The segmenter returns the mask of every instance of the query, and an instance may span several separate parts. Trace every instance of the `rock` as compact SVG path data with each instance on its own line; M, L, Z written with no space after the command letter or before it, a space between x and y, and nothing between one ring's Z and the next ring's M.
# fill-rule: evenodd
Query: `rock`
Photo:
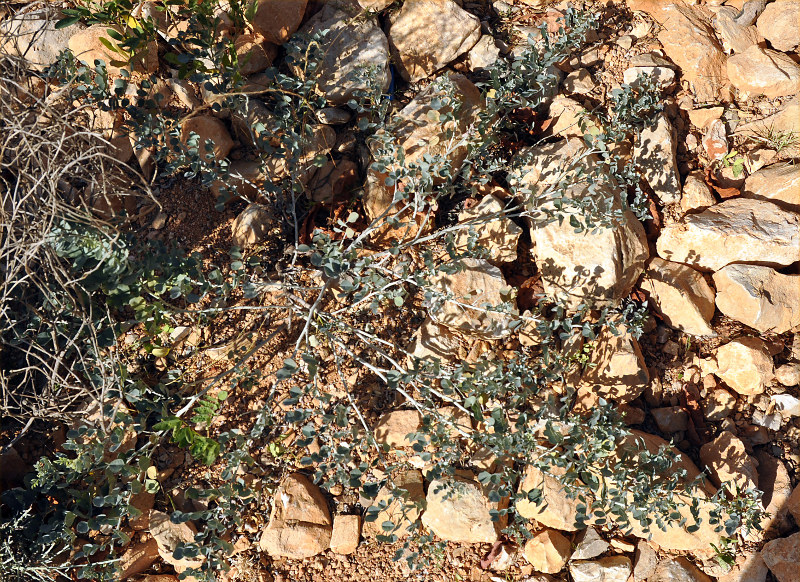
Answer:
M380 444L385 444L392 448L407 447L411 447L415 441L408 440L407 435L418 432L422 425L422 417L419 411L414 409L410 410L401 410L385 413L379 420L373 430L376 441Z
M580 386L608 400L613 400L619 403L629 403L641 394L649 381L648 370L638 343L631 335L625 332L615 336L607 327L597 337L589 363L581 378Z
M357 92L372 89L369 82L364 78L365 69L373 69L376 76L376 83L383 94L388 90L391 79L389 69L389 45L386 37L374 17L365 17L361 15L350 17L344 12L332 4L327 4L303 27L303 32L310 36L325 30L329 30L321 45L324 55L319 69L318 88L332 105L343 105L355 97Z
M479 40L481 35L480 20L475 16L465 11L454 0L410 0L405 2L400 10L392 17L388 34L390 46L397 59L398 69L404 79L415 82L426 77L445 66L462 54L470 50Z
M735 491L742 492L749 488L758 488L759 478L756 461L747 454L744 443L729 431L723 431L716 439L703 445L700 450L700 458L703 464L709 469L711 477L717 485L731 486L735 484Z
M279 229L278 220L272 208L261 204L251 203L238 215L232 226L232 240L234 244L242 248L248 247L265 241L269 235Z
M121 64L112 64L112 61L119 61L122 57L119 53L113 52L102 43L101 38L115 46L119 43L109 37L109 26L105 24L96 24L87 28L79 30L69 38L68 46L77 59L84 62L93 67L96 60L104 61L108 72L112 74L118 74L122 68L130 68L129 63ZM146 47L137 49L136 59L130 63L137 72L154 73L158 67L158 49L156 41L150 41Z
M632 566L629 558L625 556L611 556L595 561L579 561L571 562L569 566L569 571L572 578L573 582L626 582L631 574L632 570Z
M714 283L717 289L716 306L724 314L761 332L769 332L781 334L800 324L800 275L784 275L766 266L730 264L713 274Z
M523 474L519 489L525 495L532 490L539 489L542 493L540 503L535 503L527 499L518 500L515 507L518 514L526 519L534 519L544 526L563 531L576 531L577 507L580 503L577 498L570 498L567 491L556 476L553 475L559 470L554 467L547 475L532 465L528 465Z
M421 507L425 506L425 497L422 473L416 470L410 470L399 474L394 480L394 488L403 492L400 498L393 498L392 493L393 488L389 483L383 486L374 500L372 507L378 507L382 504L387 504L385 508L378 511L375 521L365 521L363 528L363 535L372 537L392 533L399 538L405 538L411 533L413 524L418 520L421 513ZM383 524L388 521L393 523L395 529L390 532L383 530ZM367 517L371 516L368 510Z
M437 323L428 315L415 334L412 342L408 349L409 354L413 357L422 359L431 358L436 358L443 362L454 360L458 358L460 342L455 334L447 327Z
M128 523L131 529L138 531L149 529L150 517L150 511L154 508L155 494L142 490L140 493L131 495L129 504L142 514L138 516L129 518Z
M716 375L737 392L744 395L751 395L763 393L767 384L774 378L772 359L766 345L762 340L752 337L743 337L732 341L718 348L716 354L718 365L718 371Z
M599 226L594 230L582 229L578 232L570 223L570 217L580 218L583 211L564 205L564 221L553 219L548 221L538 220L531 227L531 237L534 243L535 260L540 270L545 294L563 301L572 310L584 302L598 307L613 305L628 295L642 271L649 254L643 226L629 210L622 211L620 219L613 219L608 227ZM578 201L587 198L608 200L614 208L621 209L620 192L598 183L590 185L583 182L566 188L565 198Z
M316 113L317 117L321 123L329 125L343 125L348 123L352 117L351 113L347 110L339 107L326 107L318 110Z
M638 136L633 154L634 163L639 171L658 197L662 204L670 204L679 202L681 193L680 178L677 165L677 143L674 130L666 115L662 113L654 126L646 126Z
M711 336L716 335L710 325L715 309L715 294L704 278L702 274L688 266L654 257L649 264L641 284L642 290L647 293L650 303L670 326L692 335Z
M487 69L493 65L500 57L500 51L495 44L494 39L491 35L484 35L478 42L469 52L468 58L470 69L475 72Z
M287 476L279 486L273 498L273 507L269 521L260 538L259 548L273 558L285 557L293 559L301 559L310 557L320 553L329 547L332 533L332 524L327 502L320 489L303 474L294 473Z
M556 574L564 568L570 555L571 541L556 530L547 529L538 533L526 542L524 548L524 555L535 571L550 574Z
M717 40L710 22L711 13L702 7L688 5L681 2L668 3L655 1L655 7L648 11L663 27L658 37L667 56L680 67L682 75L693 87L696 99L701 102L725 100L729 97L728 82L725 66L726 56Z
M488 259L500 262L510 262L517 259L517 246L519 238L522 233L522 228L505 216L505 206L496 196L486 195L477 206L463 211L458 215L459 223L465 227L457 231L455 237L456 248L461 252L467 251L470 237L470 230L474 230L477 237L474 243L479 247L488 250Z
M591 93L594 89L596 84L592 78L591 74L585 67L574 71L568 74L563 83L564 90L570 94L576 94L585 95Z
M782 0L767 5L757 22L758 31L772 46L775 50L783 52L795 51L800 43L800 28L798 24L800 20L800 0Z
M279 45L287 41L289 37L297 31L302 21L306 8L307 0L256 0L256 12L252 22L253 28L268 42Z
M681 431L687 430L689 417L687 412L679 405L674 407L669 407L655 408L650 411L661 433L670 434Z
M670 87L675 83L676 75L673 64L657 55L652 53L644 53L630 58L630 67L623 72L623 82L630 85L635 86L640 75L645 75L655 82L662 90Z
M800 524L800 485L797 485L794 489L787 503L789 512L794 518L796 523Z
M721 421L731 415L734 409L736 401L736 397L728 391L722 388L717 388L710 393L705 401L703 412L706 419L713 422Z
M149 569L159 558L159 545L153 537L144 542L131 543L121 556L117 567L119 571L120 580L126 580L139 574Z
M27 473L31 472L35 469L23 460L16 449L12 446L6 450L0 449L0 467L2 467L2 472L0 472L0 491L7 488L22 486L24 478Z
M549 117L554 120L548 129L552 134L569 138L574 137L583 138L584 134L588 133L596 135L602 132L597 118L591 115L585 107L572 98L559 95L549 105Z
M270 43L265 42L263 38L258 35L250 34L242 34L237 37L234 43L234 47L237 54L238 61L241 74L247 76L264 70L271 66L273 61L277 55L277 47Z
M379 12L383 10L393 3L394 0L358 0L359 5L364 9L373 12Z
M688 176L683 186L680 203L681 213L686 213L699 210L703 210L715 204L716 201L709 187L704 180L701 173L693 173Z
M725 574L717 578L717 582L765 582L768 570L760 552L743 552L737 556L735 565Z
M305 179L306 188L312 201L326 204L331 204L349 196L359 180L358 165L349 159L343 159L336 162L330 161L321 167L312 169L310 175Z
M609 544L599 535L594 527L588 527L579 534L576 543L575 548L570 557L570 560L588 560L600 556L608 550Z
M656 568L653 574L648 580L648 582L712 582L712 579L695 566L686 558L682 556L675 558L668 558L660 562Z
M715 161L722 159L728 152L728 144L725 123L720 119L711 121L705 129L702 143L707 156L710 160Z
M634 582L646 582L654 572L658 563L658 558L656 552L646 540L639 540L637 544L634 562Z
M739 90L751 95L764 95L771 98L794 95L800 91L800 67L790 57L779 52L753 45L743 52L729 57L727 65L727 70L731 83Z
M396 116L396 120L389 129L395 143L404 151L406 164L417 164L425 154L446 157L454 169L459 169L467 155L467 146L450 148L443 137L450 131L454 132L453 140L458 140L466 134L472 124L478 121L478 115L484 104L480 92L476 86L463 75L453 73L439 79L414 97ZM390 171L396 170L394 166L387 169L386 173L379 173L370 167L368 173L363 204L368 217L373 220L391 207L395 189L386 186L384 181ZM444 93L444 85L451 85L455 98L461 102L455 120L444 123L432 123L428 116L433 110L431 104L433 100L441 98Z
M751 46L755 45L763 41L757 28L752 25L744 25L738 22L736 18L738 11L735 7L724 7L713 17L713 25L719 37L722 41L723 47L727 52L741 53L747 50Z
M431 281L432 288L445 297L452 297L431 307L429 313L433 320L456 331L467 334L472 334L488 339L499 339L511 334L512 315L498 311L486 311L485 307L498 307L510 299L509 290L502 273L499 269L482 259L467 258L459 262L464 269L452 274L442 272L436 275Z
M785 211L770 202L740 198L732 198L715 205L700 213L686 215L682 222L670 224L663 228L656 245L659 256L668 260L685 263L697 267L716 271L731 263L744 262L774 266L790 265L797 260L797 249L800 244L800 218L798 214Z
M788 363L790 364L785 364L779 367L775 370L775 377L778 382L787 387L796 386L800 383L800 364L794 363Z
M783 135L800 134L800 98L795 98L782 104L776 113L767 116L744 124L737 127L736 134L747 137L763 138L770 135ZM790 144L785 151L796 156L800 150L797 144Z
M331 536L330 547L333 552L337 554L345 555L354 553L358 547L361 530L361 517L358 515L336 515L333 520L333 527Z
M790 164L778 164L761 169L746 178L742 196L771 201L785 209L800 212L800 165Z
M229 153L233 147L234 143L224 123L215 117L208 115L199 115L185 120L181 127L180 140L184 146L191 149L196 148L199 156L205 160L210 152L216 161L222 161ZM192 133L197 134L198 138L196 143L190 141ZM206 145L209 139L212 143L211 150L206 149Z
M149 532L157 543L157 551L161 558L167 563L178 568L199 568L205 559L201 556L193 558L175 557L174 553L179 545L194 543L197 530L190 522L173 523L169 515L161 511L151 510L149 524Z
M790 536L784 538L776 539L766 543L762 550L762 556L768 568L779 582L797 582L800 578L798 571L798 564L800 564L800 531Z
M700 129L704 129L710 122L720 118L724 112L724 107L720 106L708 107L689 110L688 114L690 120L693 125Z
M469 478L454 476L434 480L428 485L427 506L422 516L422 523L440 538L447 541L466 543L493 543L499 539L500 530L505 527L506 517L502 516L496 521L492 520L492 511L496 511L504 508L504 503L492 503L480 484Z
M762 530L768 535L778 535L789 530L790 526L788 519L790 499L792 492L791 480L784 464L779 460L763 450L756 450L755 457L758 464L758 487L763 492L762 504L769 517L763 517L761 521Z
M242 198L250 200L257 199L260 195L260 190L265 182L266 176L262 169L261 161L235 160L228 165L228 175L225 179L215 180L209 188L216 198L228 202L236 198ZM235 189L236 196L232 195Z
M0 21L0 54L7 54L22 57L31 68L38 71L44 70L57 61L59 53L68 47L69 39L78 32L83 29L83 25L77 23L61 29L56 29L55 25L62 17L61 13L53 7L30 4L31 9L23 9L19 11L12 17Z

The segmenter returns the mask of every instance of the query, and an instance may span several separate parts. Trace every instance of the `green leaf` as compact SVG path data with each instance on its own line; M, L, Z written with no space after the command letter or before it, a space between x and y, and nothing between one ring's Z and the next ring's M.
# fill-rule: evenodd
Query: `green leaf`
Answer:
M172 416L160 422L153 426L153 431L163 431L175 429L179 428L183 422L180 418Z
M80 16L70 16L60 20L56 23L54 28L57 30L65 28L75 24L80 21Z
M212 465L219 455L221 447L217 441L209 438L198 436L190 448L190 452L194 458L208 466Z

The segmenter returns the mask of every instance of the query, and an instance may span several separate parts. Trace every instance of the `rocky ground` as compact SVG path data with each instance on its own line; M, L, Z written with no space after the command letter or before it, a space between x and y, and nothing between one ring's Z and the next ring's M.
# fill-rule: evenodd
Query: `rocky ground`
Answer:
M463 498L442 497L417 469L402 477L411 495L427 501L421 524L448 545L437 566L416 573L391 558L397 548L373 540L383 519L364 524L359 498L344 490L323 491L302 473L289 473L246 530L232 533L236 551L227 580L490 580L646 582L790 582L800 580L800 176L800 52L800 0L637 0L597 2L406 0L357 0L362 7L382 14L344 26L347 16L333 3L261 0L252 32L235 40L249 60L249 80L254 86L292 32L342 26L344 31L324 63L321 88L332 107L324 110L314 153L336 155L338 164L309 170L308 187L312 200L332 200L366 172L363 206L367 218L378 216L388 205L377 172L365 169L348 134L349 69L360 63L377 63L410 126L398 135L412 158L417 140L429 140L439 128L412 122L424 118L427 82L449 71L467 105L458 123L467 124L481 104L471 79L491 63L516 51L527 35L570 5L585 4L604 15L590 47L559 64L562 80L548 110L550 143L532 149L532 168L519 179L546 184L551 169L583 147L577 118L606 100L613 89L647 72L661 88L665 112L629 149L651 198L651 217L644 225L630 212L615 230L589 234L554 225L529 228L503 217L490 221L478 236L490 257L472 260L465 272L440 281L443 288L500 301L500 291L509 283L517 287L520 312L527 288L580 301L590 295L614 301L633 294L647 300L652 313L642 337L602 335L579 382L578 405L590 409L598 396L615 400L649 445L672 441L690 474L707 467L713 487L732 482L764 491L764 534L753 534L736 551L734 568L726 572L708 545L717 538L704 527L695 533L675 525L648 538L595 528L574 530L575 503L553 482L546 489L547 509L519 504L515 510L538 523L534 537L519 547L501 538L488 513L493 506L474 477L481 465L460 476ZM270 240L270 214L263 206L234 203L216 212L213 194L185 180L155 183L162 210L139 208L137 228L147 237L175 241L210 260L232 243L245 247ZM408 335L415 356L435 355L454 362L537 342L535 335L524 330L510 338L501 314L466 317L446 304L421 321L395 322L395 341ZM151 495L140 500L146 519L130 525L135 537L123 558L125 579L167 582L190 564L174 558L169 547L192 536L191 524L173 525ZM46 31L30 42L26 56L33 64L50 62L66 45L78 55L105 56L96 26L55 30L42 19L48 10L34 4L17 15L7 8L2 31ZM217 159L230 158L232 174L257 184L264 179L249 154L244 122L202 114L183 127L213 140ZM385 412L387 402L376 397L369 408L376 438L396 450L409 450L407 435L419 428L419 413L407 409ZM180 343L217 346L221 355L249 320L237 316L204 330L187 330ZM158 89L170 105L192 111L208 96L191 83L166 77ZM507 194L499 187L457 210L461 221L502 212ZM162 488L178 495L195 470L173 449ZM149 172L146 151L134 152L127 137L114 134L114 122L100 118L116 147L115 155ZM254 360L267 376L277 370L288 336L279 335ZM21 442L4 457L7 468L35 460L36 446ZM217 423L230 423L256 406L252 392L229 406ZM590 282L565 279L577 265L602 274ZM140 66L153 72L159 65L156 50ZM267 116L254 100L253 117ZM517 260L533 246L533 260Z

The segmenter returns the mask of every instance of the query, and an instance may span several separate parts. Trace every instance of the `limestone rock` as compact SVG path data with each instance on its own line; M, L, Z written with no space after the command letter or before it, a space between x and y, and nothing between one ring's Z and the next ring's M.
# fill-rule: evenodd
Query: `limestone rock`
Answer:
M488 68L496 62L500 57L500 51L495 44L494 39L491 35L484 35L478 42L469 52L468 58L471 71L480 71Z
M681 192L680 177L677 165L677 142L674 129L665 114L661 114L654 126L646 126L639 135L634 149L633 158L637 168L658 197L662 204L672 204L680 201Z
M277 49L275 45L265 42L263 38L258 35L252 34L242 34L237 37L234 43L234 47L236 51L241 73L244 75L249 75L263 71L270 66L277 55Z
M140 531L149 529L150 513L154 506L155 498L155 494L142 490L140 493L131 495L130 504L133 508L142 513L138 516L129 518L128 522L130 527L134 530Z
M358 515L336 515L333 520L333 527L331 536L330 547L334 553L344 555L354 553L358 546L361 530L361 517Z
M796 363L788 363L790 364L785 364L779 367L775 370L775 377L778 382L787 387L796 386L800 383L800 364Z
M701 447L700 452L700 459L709 469L711 477L717 485L722 484L726 486L735 485L737 491L743 491L749 488L758 488L759 478L756 461L747 454L744 443L729 431L723 431L717 438Z
M732 198L715 205L700 213L687 215L682 221L668 225L662 230L656 245L659 256L665 259L715 271L731 263L740 262L770 265L789 265L797 260L800 243L800 215L783 210L770 202L741 198Z
M720 106L715 107L706 107L693 109L688 111L689 119L694 126L700 129L704 129L710 122L720 118L724 112L724 107ZM701 178L702 180L702 173L700 173Z
M475 241L478 246L487 250L489 259L500 262L509 262L517 259L517 244L523 229L505 216L505 205L493 195L486 195L477 206L463 211L459 214L459 223L465 227L457 231L455 237L456 248L461 252L467 250L470 237L470 229L475 231L477 237Z
M800 324L800 275L784 275L767 266L731 264L721 269L713 275L715 285L717 289L716 304L720 311L727 316L762 332L770 332L781 334Z
M674 407L664 407L651 409L651 413L659 429L662 433L669 434L688 429L688 413L680 406Z
M173 555L177 547L182 544L194 543L196 528L189 522L174 524L169 515L163 512L154 510L150 512L149 532L157 542L158 553L164 561L178 568L198 568L205 559L201 557L191 558L177 558Z
M800 531L790 536L773 540L765 544L762 550L762 556L769 569L779 582L795 582L799 579L798 570L798 564L800 564Z
M776 112L759 119L754 120L737 127L735 134L747 137L762 137L768 135L772 132L779 134L800 134L800 98L796 97L794 99L784 102ZM796 156L800 150L797 144L786 147L786 153Z
M130 68L126 65L114 65L111 61L119 61L123 58L119 53L113 52L101 42L101 38L116 46L118 42L112 39L108 34L109 26L102 24L96 24L78 31L70 37L68 44L69 48L78 60L82 61L93 67L95 60L103 60L110 73L117 74L123 68ZM158 51L156 42L152 41L143 49L138 49L135 61L131 63L136 71L148 73L154 73L158 67Z
M625 556L611 556L595 561L576 561L570 563L569 569L573 582L626 582L631 574L632 570L632 566L629 558Z
M715 204L716 201L709 187L702 178L702 174L696 173L688 175L684 183L681 196L680 207L682 213L686 213L699 210L703 210Z
M224 123L215 117L208 115L199 115L185 120L182 125L180 137L181 141L186 148L196 147L200 157L204 158L210 153L206 148L206 144L209 139L212 143L210 152L216 161L222 161L230 152L234 144ZM189 143L192 132L198 136L197 143L193 146Z
M513 315L495 311L487 311L487 307L498 307L508 300L508 288L500 269L481 259L466 258L460 261L463 270L452 274L441 273L432 279L432 288L445 296L453 296L430 308L430 316L438 323L449 327L461 333L472 334L488 339L500 339L511 333L510 325Z
M563 85L565 91L570 94L574 94L585 95L591 93L594 89L596 85L588 69L582 68L569 73L564 80Z
M579 534L575 548L570 557L571 560L588 560L600 556L608 550L609 544L598 534L596 529L592 527L588 527Z
M730 6L726 6L719 10L713 19L713 25L720 39L722 40L723 48L730 52L739 53L746 51L749 47L763 41L756 26L743 24L738 21L736 17L739 11L735 8Z
M456 476L432 480L428 487L427 507L422 516L422 523L443 540L466 543L492 543L498 540L500 531L505 525L505 516L501 517L498 521L493 521L490 511L503 509L502 504L491 502L479 483L469 478Z
M388 36L392 51L397 55L399 71L405 79L414 82L426 77L445 66L460 55L470 50L479 40L481 35L479 18L463 10L454 0L407 0L403 5L400 11L392 17Z
M155 539L151 537L146 542L138 542L130 544L120 558L118 566L120 574L120 580L126 580L149 569L159 558L159 546Z
M767 5L757 21L758 30L764 38L768 40L774 49L784 52L796 50L800 44L800 0L781 0Z
M705 129L702 142L706 154L710 160L717 161L723 158L729 152L726 127L724 122L719 118L710 122Z
M667 56L680 67L682 75L693 87L696 98L701 102L725 100L729 97L727 73L725 69L726 57L716 37L710 21L711 13L702 7L688 5L682 2L667 3L658 0L650 13L663 27L658 37Z
M303 559L320 553L329 547L332 530L331 518L326 500L320 489L305 476L299 473L293 473L286 477L277 490L273 499L273 506L269 522L263 532L259 542L260 549L274 558L285 557L295 559Z
M553 135L560 135L568 138L575 137L582 138L585 133L599 134L601 130L597 118L589 114L588 110L575 100L569 97L558 95L549 105L549 116L554 120L548 129Z
M407 439L407 435L419 431L421 427L422 419L420 412L414 409L410 410L399 410L387 413L382 416L374 428L374 434L376 441L380 444L385 444L392 448L412 446L413 442Z
M789 512L794 518L796 523L800 523L800 484L794 488L794 489L787 503Z
M303 31L310 36L323 30L329 30L321 45L324 55L319 70L318 87L332 105L342 105L354 98L357 91L362 91L370 88L367 82L359 77L366 68L377 68L377 83L383 93L390 85L389 60L389 45L386 37L378 25L374 17L351 17L331 4L327 4L304 26Z
M42 7L32 3L31 8L21 10L11 17L0 22L0 54L9 54L24 58L28 65L35 70L43 70L56 61L60 52L68 47L69 39L84 27L80 24L74 24L62 29L56 29L55 25L62 16L59 10L46 6Z
M673 64L665 59L651 53L645 53L631 58L630 63L630 67L623 72L623 82L630 85L635 86L640 75L645 75L653 81L662 89L666 89L670 87L675 83L676 75Z
M743 52L729 57L727 65L727 70L731 83L739 90L751 95L764 95L771 98L794 95L800 91L800 65L796 64L790 57L779 52L753 45Z
M408 349L410 355L421 359L436 358L443 362L457 359L460 344L456 335L447 327L437 323L428 315L415 334L412 342Z
M264 184L266 176L262 169L260 161L236 160L229 164L227 177L213 182L209 189L217 199L221 199L227 202L234 199L233 194L234 188L237 195L235 198L255 199L259 197L260 189Z
M257 0L257 8L252 24L254 29L264 37L267 42L280 45L287 41L292 34L297 31L302 21L306 8L307 0Z
M267 239L269 234L275 230L277 225L277 219L272 209L261 204L251 203L238 215L232 225L232 240L235 245L243 248L257 244Z
M762 504L769 517L764 517L761 522L762 530L768 535L780 534L788 531L790 526L788 520L792 490L791 480L784 463L762 449L755 452L755 458L758 464L759 488L763 493Z
M640 288L648 294L650 302L668 325L691 335L709 336L716 335L710 325L715 309L715 294L701 274L688 266L653 257L647 269Z
M531 226L531 237L534 243L535 261L539 267L545 292L548 296L564 300L572 309L585 302L598 306L612 305L628 295L642 271L649 254L643 227L630 210L623 211L621 219L615 219L609 227L599 227L594 230L582 229L578 232L570 223L570 216L580 217L581 211L567 206L563 212L565 220L538 221ZM584 182L569 187L564 196L569 199L578 200L589 197L609 199L617 208L621 204L619 192L595 183L591 187Z
M660 562L656 568L653 575L648 580L648 582L712 582L712 579L694 565L686 558L682 556L675 558L668 558Z
M411 532L411 527L419 518L426 501L423 486L423 480L422 473L417 470L410 470L396 476L393 481L394 487L390 484L384 485L379 492L374 501L372 507L379 507L382 502L388 505L377 513L377 519L370 521L365 520L363 527L364 536L388 535L383 528L384 522L392 522L395 529L391 532L399 538L407 537ZM394 498L391 493L394 488L402 493L401 498ZM371 514L368 510L367 517Z
M564 568L570 555L571 541L556 530L547 529L538 533L526 542L524 548L524 555L535 571L550 574L556 574Z
M634 582L644 582L650 578L658 564L658 558L656 552L647 540L639 540L637 544L634 563Z
M721 421L729 416L733 412L736 401L736 397L728 391L722 388L718 388L711 392L705 400L704 408L703 412L706 419L713 422Z
M774 375L772 359L767 346L762 340L752 337L742 337L717 348L716 358L718 363L718 371L716 375L737 392L744 395L751 395L763 393L767 384L773 379Z
M786 209L800 212L800 165L792 164L778 164L761 169L747 177L743 191L743 196L765 200L769 200Z
M725 574L717 578L717 582L765 582L768 571L767 567L760 552L742 552L736 559L735 565Z
M398 146L404 151L406 164L418 163L423 155L446 156L454 169L458 169L466 158L467 150L465 146L450 148L443 137L448 131L453 131L455 141L462 137L473 123L477 121L478 115L484 104L479 89L462 74L452 73L441 79L441 84L451 84L455 96L461 103L456 120L443 123L432 123L428 116L433 110L431 106L432 100L443 97L442 91L435 82L417 94L397 115L395 121L389 130ZM389 174L379 173L369 168L363 203L368 217L373 221L391 206L395 188L387 187L384 181ZM387 172L396 169L392 166Z
M619 403L629 403L641 394L649 381L649 373L638 343L627 331L615 336L607 327L597 336L595 348L590 357L590 362L581 378L581 386L608 400L613 400Z
M534 519L544 526L563 531L576 531L577 507L580 502L575 498L570 498L567 491L556 476L544 473L530 464L525 470L520 485L520 492L526 495L531 490L538 489L542 491L541 502L535 503L525 498L516 502L516 510L519 515L528 519ZM555 469L550 473L556 473Z

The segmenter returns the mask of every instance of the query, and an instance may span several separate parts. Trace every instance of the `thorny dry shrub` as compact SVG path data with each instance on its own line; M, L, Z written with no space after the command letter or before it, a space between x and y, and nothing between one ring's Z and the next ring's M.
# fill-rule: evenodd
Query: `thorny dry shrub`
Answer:
M103 402L116 377L114 356L105 349L114 342L111 316L87 299L101 279L120 266L110 255L120 235L115 225L90 210L90 202L95 209L117 207L135 193L131 187L136 175L108 154L110 144L98 133L84 129L83 113L52 92L46 81L27 72L20 61L8 56L0 57L0 193L2 197L0 243L0 409L4 415L16 419L27 429L35 419L67 420L79 404L84 407L88 401ZM79 255L72 252L76 245L85 248L88 256L81 256L86 268L78 276L66 265ZM92 237L80 241L81 233L92 231Z

